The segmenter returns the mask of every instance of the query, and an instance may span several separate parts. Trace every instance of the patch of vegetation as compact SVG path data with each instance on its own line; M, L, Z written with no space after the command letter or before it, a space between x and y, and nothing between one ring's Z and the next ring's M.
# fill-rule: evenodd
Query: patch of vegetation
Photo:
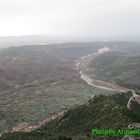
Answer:
M25 121L31 124L38 124L39 121L45 118L48 114L60 111L69 109L72 105L80 105L86 102L90 96L97 94L112 94L114 93L88 86L85 82L79 79L79 75L74 66L74 61L80 57L95 52L100 48L107 46L116 50L120 47L123 51L132 52L130 51L139 52L139 43L121 42L95 42L93 43L78 43L56 44L40 46L41 45L31 46L13 47L0 50L0 109L0 132L9 129L13 127L19 122ZM122 68L120 67L115 74L109 75L111 79L115 75L117 75L116 80L118 83L123 84L122 79L126 77L126 74L133 78L133 70L127 73L127 68L124 68L124 73L119 76L117 74ZM135 82L140 84L138 76L135 76L136 81L133 80L134 85L136 86ZM132 87L132 82L126 79L127 83L124 84ZM125 58L122 54L118 56L123 58L119 62ZM19 135L20 138L20 133L15 133L15 135ZM38 137L43 134L37 133ZM134 75L139 73L134 71ZM85 137L80 135L81 139ZM111 57L115 56L113 54ZM107 58L106 62L109 60ZM110 61L109 61L111 63L115 63ZM114 61L116 60L110 59ZM98 75L101 76L101 74ZM112 80L115 81L115 79Z
M33 124L38 125L39 121L41 121L49 114L65 110L74 105L84 104L93 93L101 94L105 90L101 90L87 86L87 84L81 80L79 75L75 68L74 60L78 58L83 55L85 55L91 51L96 51L99 46L95 44L91 43L69 43L67 44L58 44L39 46L31 46L13 47L0 50L0 79L1 77L0 84L0 132L11 129L18 123L23 122L27 122L32 125Z
M92 70L88 73L93 74L95 74L95 77L100 80L112 82L115 82L120 85L126 87L130 89L140 89L140 76L139 78L140 72L140 55L133 56L131 55L126 55L125 53L115 52L111 51L111 52L106 53L95 58L89 65L89 68Z
M105 129L123 129L127 128L128 124L130 124L136 122L140 122L140 120L138 114L134 114L133 111L129 111L126 107L126 103L122 102L124 99L124 101L128 101L128 100L131 95L129 94L123 93L119 93L121 94L115 94L110 96L100 95L96 96L87 104L82 105L75 107L69 109L63 117L55 120L45 125L30 133L10 133L4 134L1 140L15 140L19 138L20 136L20 140L30 140L34 138L36 140L41 139L39 140L48 139L65 140L69 139L78 140L82 139L85 140L93 139L98 140L117 140L123 137L122 135L94 135L90 132L92 128Z

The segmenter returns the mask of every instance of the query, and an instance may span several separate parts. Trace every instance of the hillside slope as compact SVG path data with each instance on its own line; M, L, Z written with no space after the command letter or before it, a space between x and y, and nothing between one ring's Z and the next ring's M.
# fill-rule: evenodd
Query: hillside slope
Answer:
M89 73L92 74L94 74L95 78L101 80L105 81L114 82L122 86L126 87L130 89L140 89L140 55L128 55L124 53L116 52L112 51L107 53L97 56L99 57L94 58L89 65L90 71Z
M68 139L79 140L81 139L86 140L90 139L97 140L117 140L125 136L123 135L95 135L91 133L91 129L93 128L104 129L126 129L129 124L134 123L140 123L140 118L139 114L140 112L133 112L133 110L128 110L126 106L127 103L129 99L132 95L131 93L118 93L120 94L116 94L109 96L102 95L96 96L95 96L86 104L72 108L66 112L64 116L49 123L32 132L28 133L22 133L24 132L18 133L10 133L4 134L1 140L15 140L17 139L24 140L24 139L29 140L33 139L36 140L41 140L45 139L54 140L64 140Z
M20 123L26 122L29 125L38 125L39 121L43 121L50 114L65 110L70 107L77 104L82 104L86 102L90 96L96 93L101 93L104 91L89 87L86 83L80 80L78 72L76 70L74 60L83 55L92 51L94 52L99 47L91 43L70 43L66 44L41 45L31 46L13 47L0 50L0 132L11 129Z

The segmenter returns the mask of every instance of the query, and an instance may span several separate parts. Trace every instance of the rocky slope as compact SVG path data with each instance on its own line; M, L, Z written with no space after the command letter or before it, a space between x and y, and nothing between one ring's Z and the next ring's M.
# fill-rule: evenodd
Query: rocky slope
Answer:
M134 110L135 107L131 103L131 109L127 109L127 104L130 98L133 96L131 92L126 92L128 93L119 93L112 95L108 96L102 95L95 96L90 99L87 104L86 104L72 108L66 112L63 116L56 119L37 129L32 132L28 133L9 133L5 134L4 133L0 140L12 140L19 139L24 140L24 139L28 140L35 139L33 140L54 139L58 140L69 139L77 140L81 139L86 140L92 139L95 140L116 140L120 139L124 137L124 135L94 135L90 132L92 128L105 129L127 129L128 125L139 126L140 120L140 113L138 110Z

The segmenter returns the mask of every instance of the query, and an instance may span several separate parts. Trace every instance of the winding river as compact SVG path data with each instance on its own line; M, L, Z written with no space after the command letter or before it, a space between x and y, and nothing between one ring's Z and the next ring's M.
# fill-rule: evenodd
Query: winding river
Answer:
M100 55L102 54L95 53L93 54L89 54L80 58L79 60L75 60L76 64L77 71L79 72L80 76L81 79L85 81L88 85L98 88L107 90L116 91L120 91L122 92L127 90L128 89L119 86L119 85L106 82L98 80L95 79L85 72L85 69L87 69L87 63L88 65L90 61L99 55Z

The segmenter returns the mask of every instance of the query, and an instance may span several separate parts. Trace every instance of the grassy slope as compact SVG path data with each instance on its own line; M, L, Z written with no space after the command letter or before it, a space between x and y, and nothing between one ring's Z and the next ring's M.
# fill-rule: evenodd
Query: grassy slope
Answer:
M125 53L113 52L108 52L108 53L101 55L94 59L89 65L89 66L92 70L89 72L95 74L95 77L100 80L114 82L123 86L134 89L140 89L140 76L139 78L140 72L140 56L126 56L126 54Z

